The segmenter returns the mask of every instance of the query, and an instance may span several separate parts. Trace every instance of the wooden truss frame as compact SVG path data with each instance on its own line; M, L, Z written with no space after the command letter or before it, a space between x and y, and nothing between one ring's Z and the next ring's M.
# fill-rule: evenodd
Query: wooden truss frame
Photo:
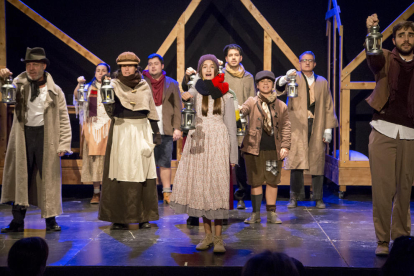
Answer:
M340 10L336 0L331 0L328 5L328 11L326 15L327 25L328 47L328 72L330 72L331 56L331 41L333 41L333 74L332 78L334 99L336 98L335 83L337 67L336 66L336 29L338 30L339 36L339 74L340 78L339 87L339 117L340 121L339 150L339 156L336 156L336 142L334 146L333 156L329 155L326 156L325 172L325 176L338 185L342 195L346 190L346 186L371 186L371 178L369 161L352 161L349 156L350 136L350 103L350 98L351 90L374 90L376 82L351 82L351 74L366 58L365 50L363 50L346 66L342 69L343 55L343 27L340 21L339 14ZM392 28L400 22L408 19L414 12L414 2L382 32L383 36L383 41L392 35ZM330 32L331 24L330 20L333 16L333 24L332 33ZM331 1L335 6L331 9ZM328 80L330 80L330 74L328 74Z
M7 1L39 24L95 65L103 61L37 13L21 1L17 0L0 0L0 68L6 67L6 30L5 25L6 21L5 6L5 2ZM299 62L298 58L250 0L240 0L242 3L263 29L264 33L264 45L263 58L264 62L263 66L264 70L271 70L272 40L276 44L297 70L299 70ZM177 40L177 79L181 82L185 73L185 26L188 21L195 10L200 4L201 0L192 0L156 53L161 55L165 54L175 40ZM82 160L62 160L62 184L79 184ZM2 172L7 144L8 133L7 129L8 115L7 106L4 104L0 104L0 176ZM74 113L74 108L68 105L69 113ZM177 159L179 160L181 155L181 151L177 149ZM177 165L177 161L173 160L172 168Z

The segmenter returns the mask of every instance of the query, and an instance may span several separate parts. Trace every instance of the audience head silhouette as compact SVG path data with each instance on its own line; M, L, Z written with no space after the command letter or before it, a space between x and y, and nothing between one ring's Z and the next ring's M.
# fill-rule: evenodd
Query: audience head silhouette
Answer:
M39 237L29 237L17 241L11 248L8 255L8 266L12 276L38 276L43 275L44 271L45 271L47 258L48 258L49 250L48 246L45 240Z
M304 268L301 262L283 253L272 252L270 251L265 251L265 252L258 254L254 256L248 260L243 268L242 272L242 276L297 276L304 275Z

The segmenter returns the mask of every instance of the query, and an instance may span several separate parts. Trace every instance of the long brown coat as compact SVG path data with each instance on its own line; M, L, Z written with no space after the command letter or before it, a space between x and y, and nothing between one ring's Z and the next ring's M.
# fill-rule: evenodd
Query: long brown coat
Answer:
M318 76L315 81L314 91L315 95L315 109L313 127L310 141L308 142L308 118L306 81L301 72L297 72L297 76L296 80L298 84L298 97L288 99L288 107L289 117L291 124L291 148L288 156L285 160L285 169L289 170L296 169L304 169L306 174L317 175L324 175L325 157L325 146L323 142L323 136L325 129L330 129L338 126L338 122L333 109L333 103L332 98L328 84L325 78ZM287 92L286 89L283 94Z
M13 123L10 135L6 154L2 186L1 203L13 202L18 205L29 206L29 204L37 206L41 209L41 214L42 218L46 218L56 216L62 213L61 190L61 160L57 153L64 152L71 153L71 129L67 107L64 94L59 86L55 84L51 75L47 73L47 84L48 92L44 106L44 147L42 180L37 170L32 177L33 181L30 190L28 190L28 179L26 151L24 126L26 121L25 116L30 88L25 71L13 80L17 88L17 101L14 114Z

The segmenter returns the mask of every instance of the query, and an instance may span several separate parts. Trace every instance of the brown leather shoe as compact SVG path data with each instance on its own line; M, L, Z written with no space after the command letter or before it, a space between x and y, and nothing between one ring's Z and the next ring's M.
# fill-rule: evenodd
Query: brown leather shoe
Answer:
M90 202L90 204L99 204L100 202L100 193L94 193L92 198Z
M170 199L171 193L164 192L163 195L163 202L167 204L170 204Z
M377 242L377 247L375 251L375 254L378 256L387 256L389 253L389 242L384 241L381 241Z

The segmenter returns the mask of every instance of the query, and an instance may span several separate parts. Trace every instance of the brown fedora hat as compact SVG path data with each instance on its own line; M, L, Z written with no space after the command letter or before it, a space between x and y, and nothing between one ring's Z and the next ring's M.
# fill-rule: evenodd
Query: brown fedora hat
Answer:
M49 66L50 65L50 61L46 58L45 51L44 49L40 47L30 48L28 47L26 51L25 59L21 59L22 62L31 62L38 61L43 62L47 65Z

